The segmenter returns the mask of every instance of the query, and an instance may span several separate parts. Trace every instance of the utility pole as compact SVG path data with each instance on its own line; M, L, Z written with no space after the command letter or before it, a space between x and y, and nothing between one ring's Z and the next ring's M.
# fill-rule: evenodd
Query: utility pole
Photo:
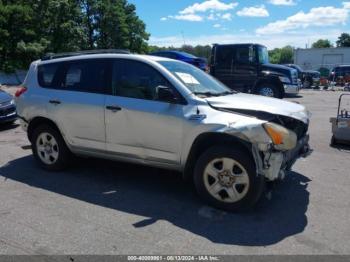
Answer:
M183 31L181 31L181 33L183 40L185 46L186 44L186 43Z

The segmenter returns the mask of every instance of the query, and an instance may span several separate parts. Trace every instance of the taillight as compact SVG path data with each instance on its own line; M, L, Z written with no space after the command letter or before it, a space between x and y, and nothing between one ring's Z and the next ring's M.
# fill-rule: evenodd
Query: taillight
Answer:
M17 97L17 98L21 96L21 95L27 91L27 88L25 87L20 87L15 93L15 97Z

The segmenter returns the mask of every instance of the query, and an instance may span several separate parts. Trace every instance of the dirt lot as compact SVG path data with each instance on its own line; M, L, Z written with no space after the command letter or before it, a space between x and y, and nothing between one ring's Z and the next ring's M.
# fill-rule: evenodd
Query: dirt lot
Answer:
M272 193L263 198L253 212L244 214L230 214L215 210L203 205L194 193L192 188L184 183L179 176L167 171L101 160L82 160L66 173L48 173L38 168L31 154L25 134L18 125L2 127L0 131L0 254L189 254L350 254L350 150L343 148L333 148L329 146L331 136L329 118L335 115L339 92L313 91L303 91L300 97L289 99L306 105L313 115L311 126L311 145L315 151L309 158L300 160L286 180L275 187Z

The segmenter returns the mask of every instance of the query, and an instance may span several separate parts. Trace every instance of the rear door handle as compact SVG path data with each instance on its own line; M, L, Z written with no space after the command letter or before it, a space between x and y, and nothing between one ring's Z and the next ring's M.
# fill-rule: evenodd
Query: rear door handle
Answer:
M61 104L61 101L55 100L49 100L49 103L56 105Z
M111 111L114 112L120 111L123 109L121 107L117 106L106 106L106 109Z

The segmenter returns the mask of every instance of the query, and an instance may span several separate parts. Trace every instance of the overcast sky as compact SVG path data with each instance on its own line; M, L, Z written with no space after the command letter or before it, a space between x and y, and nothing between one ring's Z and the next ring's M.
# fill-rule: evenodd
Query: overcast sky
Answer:
M161 46L180 46L185 43L193 45L202 44L223 43L256 42L264 44L271 48L289 45L297 47L304 47L311 44L319 38L327 38L334 42L342 32L350 32L349 28L350 2L333 0L248 0L242 1L214 0L128 0L136 5L138 15L147 23L147 31L151 34L150 43Z

